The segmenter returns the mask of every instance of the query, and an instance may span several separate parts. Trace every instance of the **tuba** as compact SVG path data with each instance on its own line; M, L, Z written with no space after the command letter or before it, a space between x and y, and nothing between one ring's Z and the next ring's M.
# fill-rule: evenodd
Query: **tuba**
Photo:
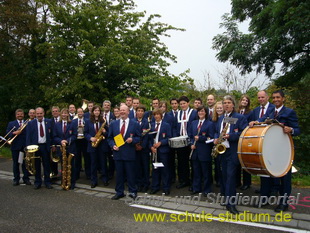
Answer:
M38 151L39 147L38 145L30 145L25 148L26 155L25 158L25 162L26 168L31 175L35 175L36 174L35 163L35 159L40 157L36 156L38 157L35 156L35 152Z
M62 165L62 178L61 187L65 190L69 190L71 186L71 173L72 167L71 163L72 159L74 156L74 154L70 153L69 153L68 157L67 154L66 145L62 145L61 148L63 164Z
M223 144L222 143L226 140L223 138L224 136L227 132L228 128L230 124L231 123L226 123L226 124L220 135L218 139L218 144L214 145L213 149L212 150L212 154L211 152L212 157L216 158L218 154L222 154L225 153L226 149L226 146Z
M50 157L52 161L52 162L57 163L60 161L60 157L57 155L57 151L56 149L53 153L53 151L51 148ZM50 146L53 147L57 147L54 145Z
M104 121L100 128L94 137L97 139L96 141L91 143L92 147L96 148L103 139L104 139L106 138L102 135L105 125L106 125L106 121L104 118Z

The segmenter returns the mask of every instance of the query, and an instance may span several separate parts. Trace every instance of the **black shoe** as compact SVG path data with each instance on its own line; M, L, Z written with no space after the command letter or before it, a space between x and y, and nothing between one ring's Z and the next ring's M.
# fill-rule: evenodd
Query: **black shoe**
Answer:
M239 214L239 212L236 208L235 206L226 206L226 208L230 213L235 214Z
M201 193L198 191L192 191L190 194L193 195Z
M41 185L34 185L34 189L36 190L41 188Z
M164 189L163 194L166 196L170 195L170 190L165 190Z
M189 183L181 183L177 185L176 188L179 189L189 186Z
M258 194L260 193L260 189L255 189L255 191L254 192Z
M242 185L240 188L240 190L246 190L250 188L250 185Z
M45 188L49 189L53 189L53 187L49 184L45 186L47 187Z
M137 194L135 193L130 193L128 196L134 200L137 198Z
M91 188L95 188L97 185L98 184L92 183L91 186Z
M279 204L275 209L274 211L277 212L285 211L288 210L288 205Z
M74 190L75 189L75 185L71 185L70 190Z
M154 190L153 188L150 192L150 194L155 194L160 190Z
M120 195L116 195L118 194L114 195L111 199L113 200L117 200L124 197L125 195L124 194Z
M108 186L109 184L108 180L107 182L104 182L104 186Z
M19 185L19 181L13 181L13 186L18 186Z
M25 183L23 184L30 185L31 185L31 182L28 180L23 182Z

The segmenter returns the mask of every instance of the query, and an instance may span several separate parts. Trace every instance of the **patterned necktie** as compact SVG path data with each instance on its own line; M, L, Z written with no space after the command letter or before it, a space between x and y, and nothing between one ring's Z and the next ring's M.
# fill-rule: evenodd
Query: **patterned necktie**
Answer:
M41 120L40 125L40 137L44 137L44 132L42 122Z
M123 124L120 131L121 134L124 138L125 128L125 120L123 120Z
M79 120L79 125L81 126L82 125L81 120L80 118Z
M22 124L22 121L20 120L19 125L21 128Z
M264 108L266 107L262 106L261 109L261 113L260 117L261 119L264 115Z
M63 127L63 132L65 135L67 127L66 122L64 122Z
M275 119L278 115L278 111L276 109L274 116Z

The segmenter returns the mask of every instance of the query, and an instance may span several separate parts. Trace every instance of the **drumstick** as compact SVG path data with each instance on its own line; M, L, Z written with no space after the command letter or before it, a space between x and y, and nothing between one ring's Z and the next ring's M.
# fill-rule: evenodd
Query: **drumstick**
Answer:
M189 159L191 159L194 149L192 149L190 155L189 154ZM198 132L196 136L198 136L200 132L201 126L198 130ZM193 145L195 146L197 141L195 140Z

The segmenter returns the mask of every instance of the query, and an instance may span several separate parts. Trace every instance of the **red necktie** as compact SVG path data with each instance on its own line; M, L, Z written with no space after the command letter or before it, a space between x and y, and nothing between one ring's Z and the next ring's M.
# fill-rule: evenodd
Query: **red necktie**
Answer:
M212 109L211 111L210 109L209 116L212 117L213 111L212 113Z
M187 123L184 121L184 127L183 132L183 136L187 135L186 134ZM186 111L183 111L183 120L186 120Z
M58 121L58 118L55 118L55 123L59 122Z
M177 112L178 111L174 111L174 118L176 116Z
M158 130L160 123L155 123L157 124L155 130L155 131L159 131Z
M96 122L96 134L99 130L99 124L100 123Z
M20 121L19 124L20 128L22 125L22 121Z
M123 120L123 124L120 131L121 134L124 138L125 128L125 120Z
M44 132L42 124L42 122L40 122L40 137L44 137Z
M274 116L275 119L278 115L278 111L276 109Z
M200 122L197 129L199 130L200 129L202 125L202 121L200 121Z
M65 135L66 131L66 127L67 129L66 122L64 122L63 128L63 132Z
M261 113L260 117L261 119L264 115L264 106L262 106L261 109Z
M81 118L79 121L79 125L81 126L82 125L81 122Z

